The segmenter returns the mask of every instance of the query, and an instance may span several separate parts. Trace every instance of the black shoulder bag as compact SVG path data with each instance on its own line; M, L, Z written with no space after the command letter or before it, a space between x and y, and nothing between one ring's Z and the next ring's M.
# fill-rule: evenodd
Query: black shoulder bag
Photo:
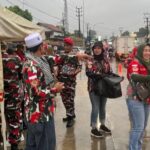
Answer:
M140 101L146 101L148 97L149 99L150 96L150 91L147 85L146 84L146 83L139 82L133 83L132 81L131 85L132 83L133 88L135 91L136 95Z
M117 98L122 96L121 82L123 81L124 77L122 77L114 73L113 73L106 75L99 80L97 84L99 85L97 85L98 87L98 94L108 98Z

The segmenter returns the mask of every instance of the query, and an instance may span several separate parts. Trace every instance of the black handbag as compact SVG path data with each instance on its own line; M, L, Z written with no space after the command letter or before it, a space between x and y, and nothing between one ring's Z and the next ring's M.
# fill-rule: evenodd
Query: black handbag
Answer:
M143 101L148 100L146 99L150 97L150 93L149 89L146 85L146 83L137 82L134 86L134 87L136 94L139 99L139 100Z
M97 85L98 87L98 94L103 96L107 98L117 98L122 96L121 82L122 82L124 78L119 76L119 75L113 73L111 74L106 75L96 83L99 85Z

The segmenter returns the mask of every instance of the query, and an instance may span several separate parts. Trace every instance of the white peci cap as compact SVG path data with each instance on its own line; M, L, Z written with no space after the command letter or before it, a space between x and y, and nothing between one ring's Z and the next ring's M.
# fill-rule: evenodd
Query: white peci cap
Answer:
M36 46L42 43L43 41L41 35L38 33L33 33L29 34L26 38L25 36L25 43L27 47L27 48L31 48Z

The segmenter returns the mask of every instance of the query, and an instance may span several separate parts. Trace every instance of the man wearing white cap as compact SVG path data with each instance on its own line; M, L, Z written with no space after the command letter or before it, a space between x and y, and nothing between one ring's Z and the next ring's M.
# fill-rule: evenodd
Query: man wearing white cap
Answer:
M60 92L63 88L63 83L59 82L55 83L54 79L50 71L49 65L46 60L41 57L44 52L45 54L43 47L43 42L42 38L39 33L35 33L28 35L25 39L25 43L27 47L28 51L26 55L27 60L24 64L23 69L23 80L25 88L25 110L27 122L27 132L26 149L24 150L55 150L56 143L55 136L55 131L53 115L54 107L54 97L56 92Z

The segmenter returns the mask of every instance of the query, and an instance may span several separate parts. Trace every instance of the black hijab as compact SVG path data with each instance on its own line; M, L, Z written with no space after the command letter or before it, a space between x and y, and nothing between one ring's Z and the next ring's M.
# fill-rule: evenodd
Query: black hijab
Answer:
M104 54L103 43L100 41L96 42L95 42L92 48L93 54L95 60L100 61L104 59ZM97 55L94 53L94 49L97 47L101 48L102 51L101 54Z

